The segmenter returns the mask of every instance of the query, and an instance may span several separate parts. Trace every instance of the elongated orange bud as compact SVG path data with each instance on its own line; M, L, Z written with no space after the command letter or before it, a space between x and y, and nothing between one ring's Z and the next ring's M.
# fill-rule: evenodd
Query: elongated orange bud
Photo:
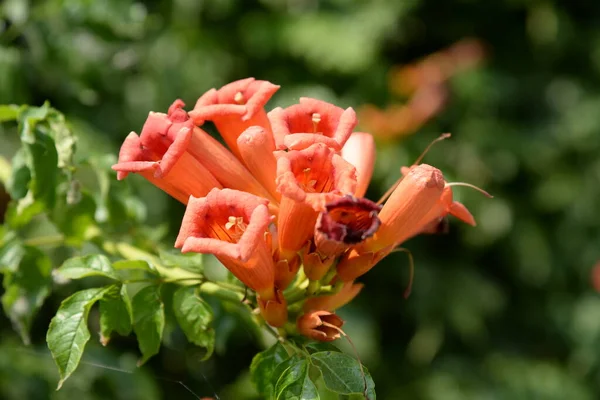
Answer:
M302 150L316 143L322 143L332 148L336 151L340 151L350 135L357 122L356 114L352 108L344 110L332 104L320 100L309 98L300 98L299 104L293 105L284 109L280 108L273 109L268 115L273 131L277 147L281 149L289 148L295 150Z
M363 249L375 252L387 247L398 244L409 234L420 227L423 219L437 203L441 196L444 188L444 181L441 171L426 164L422 164L411 169L391 195L379 214L381 225L375 235L364 244Z
M321 310L322 311L311 311L301 316L297 321L297 330L303 335L311 339L324 342L333 341L341 337L341 327L344 322L340 317L330 312Z
M312 297L306 300L303 306L304 312L323 310L330 311L332 312L342 307L354 299L360 292L364 286L363 284L351 281L348 282L345 282L341 290L337 293L331 295L327 295Z
M343 147L341 153L342 157L356 168L357 176L357 186L354 195L357 197L363 197L367 191L374 169L376 153L376 148L374 139L371 134L362 132L353 132Z
M272 137L270 124L264 107L269 100L280 87L267 81L256 80L252 78L247 78L230 83L218 90L212 89L199 98L190 114L196 125L202 125L206 119L212 121L232 152L239 158L241 157L236 140L242 132L251 126L261 126Z
M254 126L245 130L237 139L238 148L244 163L257 180L265 187L274 198L279 200L281 195L276 189L276 175L277 163L274 155L275 145L271 134L261 127Z

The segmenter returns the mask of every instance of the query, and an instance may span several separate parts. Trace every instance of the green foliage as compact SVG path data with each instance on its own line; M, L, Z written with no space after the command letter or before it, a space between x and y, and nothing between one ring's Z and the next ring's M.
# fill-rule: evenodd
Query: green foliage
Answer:
M376 399L373 379L366 368L349 355L342 353L333 345L320 343L306 345L301 348L293 346L295 353L291 355L281 343L277 342L267 350L257 354L254 358L250 369L252 380L260 394L267 399L320 399L321 394L327 396L336 395L357 395L361 398L372 400ZM313 352L319 347L326 347L332 350ZM313 348L308 351L308 345Z
M187 286L180 288L175 291L173 301L173 310L178 323L189 341L201 347L206 348L206 354L202 360L208 359L212 354L214 350L215 340L215 332L211 325L213 321L213 314L209 305L202 299L198 295L197 288Z
M6 261L15 264L8 264L4 271L3 287L4 291L1 300L4 311L9 317L22 339L26 344L30 343L29 333L33 319L51 290L51 262L47 255L36 248L30 247L25 247L13 251L13 255ZM14 251L19 251L16 255Z
M112 279L119 279L107 256L96 254L81 257L76 257L69 259L60 267L55 271L61 276L68 279L79 279L91 276L103 276Z
M133 329L137 337L142 357L138 363L139 366L146 362L149 358L158 353L162 339L165 323L164 305L161 298L160 291L160 286L147 286L139 291L132 299L133 323Z
M73 373L79 364L86 344L90 338L90 334L87 324L87 319L91 308L93 304L103 298L108 291L113 290L112 286L89 289L77 292L62 302L58 310L56 315L52 320L48 329L47 338L48 347L50 350L59 370L61 379L58 384L58 390L62 386L63 382Z
M122 336L126 336L130 334L132 327L133 316L131 299L130 299L125 285L113 286L113 290L106 293L100 301L99 312L100 310L100 341L105 346L107 345L113 330Z

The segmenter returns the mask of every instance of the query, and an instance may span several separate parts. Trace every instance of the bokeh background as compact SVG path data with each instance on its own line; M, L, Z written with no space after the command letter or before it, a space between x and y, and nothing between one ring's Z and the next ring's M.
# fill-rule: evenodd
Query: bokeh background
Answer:
M416 271L411 297L404 299L409 273L406 254L393 254L360 280L367 285L358 299L341 311L347 330L374 379L380 399L600 399L600 299L594 288L594 267L600 256L600 3L591 1L525 0L259 0L159 0L142 2L129 0L4 0L0 5L0 103L41 104L46 100L66 114L80 138L79 158L92 153L115 153L128 131L139 130L149 110L163 111L178 97L191 106L204 91L250 75L283 86L268 106L293 104L301 96L315 97L358 110L361 129L378 136L378 161L369 197L376 200L398 177L400 166L410 165L433 138L446 131L454 136L432 148L424 160L442 169L448 180L474 183L495 195L491 200L468 188L456 188L456 197L471 209L479 224L475 229L452 220L449 234L419 237L406 244L415 257ZM217 355L201 364L195 354L168 340L160 354L140 370L135 368L137 354L135 338L115 339L107 349L90 342L86 361L59 393L54 391L58 373L43 343L49 320L68 291L57 290L35 320L32 346L23 346L5 316L0 316L0 399L195 399L183 384L199 395L241 400L255 398L247 369L259 346L235 319L220 319ZM151 226L169 220L170 235L175 235L184 207L141 184ZM11 135L3 135L0 147L5 156L10 155Z

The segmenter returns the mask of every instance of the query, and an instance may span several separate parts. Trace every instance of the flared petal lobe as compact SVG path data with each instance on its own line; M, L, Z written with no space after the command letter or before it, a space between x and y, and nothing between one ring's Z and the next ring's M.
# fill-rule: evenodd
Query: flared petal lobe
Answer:
M346 194L353 194L356 187L356 176L354 167L345 161L330 148L320 142L303 150L286 152L282 151L275 152L277 160L277 189L281 195L281 199L278 224L279 228L278 234L279 248L284 258L299 251L313 234L314 226L319 212L324 210L326 204Z
M356 168L357 178L357 186L354 195L357 197L363 197L367 191L374 169L376 153L376 148L374 139L371 134L362 132L353 132L350 137L343 147L341 153L342 157Z
M230 83L218 90L212 89L199 98L190 114L196 124L201 125L207 120L212 121L232 152L241 160L241 157L236 140L243 131L252 126L260 126L272 137L271 127L264 107L279 87L267 81L257 80L253 78L248 78Z
M214 189L204 198L191 198L185 213L175 247L181 248L183 252L213 253L237 278L250 288L256 291L264 301L277 299L274 286L274 263L265 237L268 232L268 226L272 219L267 207L267 200L251 194L229 189Z
M278 149L288 148L294 150L301 150L315 143L322 143L339 152L358 122L354 111L351 107L345 110L332 104L323 101L310 98L300 98L299 104L293 105L284 109L275 107L268 115Z

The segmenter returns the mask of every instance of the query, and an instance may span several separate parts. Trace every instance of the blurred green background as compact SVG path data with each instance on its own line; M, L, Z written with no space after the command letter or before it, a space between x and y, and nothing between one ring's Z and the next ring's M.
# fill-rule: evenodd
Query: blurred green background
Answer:
M126 0L4 0L0 6L0 103L40 104L47 99L68 117L80 139L79 158L92 153L116 153L127 132L139 130L149 110L164 111L175 98L182 98L190 107L205 90L251 75L283 86L268 106L293 104L301 96L315 97L360 110L364 103L382 107L407 100L392 93L388 75L394 66L408 64L470 36L485 44L485 59L480 65L455 74L448 82L446 107L414 134L379 142L377 168L368 196L375 200L398 178L401 165L410 165L431 140L443 132L452 132L453 138L437 145L424 160L442 169L448 180L471 182L494 194L492 201L467 188L456 188L456 195L474 214L479 224L475 229L452 221L449 235L417 237L406 244L415 257L416 273L412 295L406 300L401 296L409 280L405 254L394 254L361 279L367 285L357 300L340 312L362 359L372 373L380 399L600 399L600 299L593 288L591 270L600 257L600 5L594 1L523 0L260 0L160 0L141 2ZM224 339L212 360L202 363L175 338L169 339L160 354L139 370L134 369L137 354L135 338L115 339L107 349L90 343L86 362L60 392L53 392L58 377L44 342L48 322L69 290L54 292L35 321L32 347L22 345L6 317L0 315L0 399L195 399L179 380L199 395L241 400L254 398L247 371L252 357L260 349L248 332L224 318L216 331ZM157 224L169 220L171 238L178 228L184 206L142 186L148 206L148 223ZM11 138L1 135L1 153L11 156Z

